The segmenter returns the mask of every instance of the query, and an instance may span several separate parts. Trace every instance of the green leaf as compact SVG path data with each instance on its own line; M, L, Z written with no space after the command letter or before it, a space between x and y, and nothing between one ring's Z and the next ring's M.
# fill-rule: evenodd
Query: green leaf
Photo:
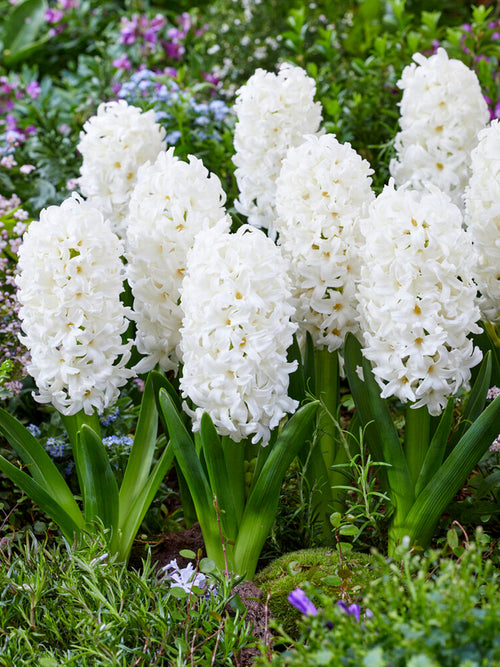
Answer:
M345 536L353 536L357 534L359 532L357 527L353 525L344 525L339 528L339 534Z
M0 470L13 482L31 498L60 528L70 545L85 527L85 522L82 515L79 511L79 516L68 513L64 507L59 504L50 491L50 487L47 489L42 486L32 477L9 462L2 456L0 456Z
M13 9L4 24L1 35L3 43L3 57L6 66L11 66L31 54L50 39L48 34L42 39L36 40L41 29L46 26L45 13L48 4L43 0L24 0Z
M300 348L299 344L295 335L294 334L292 345L288 348L287 357L288 362L297 362L297 368L289 377L289 384L288 395L292 398L300 402L304 400L306 395L306 379L304 375L304 370Z
M366 440L373 460L390 464L390 467L382 467L377 470L383 489L390 497L395 509L395 520L398 521L406 515L414 500L414 493L406 459L386 401L380 397L380 388L375 379L369 362L363 357L360 344L353 334L348 333L346 337L344 353L345 370L360 422L364 430ZM358 376L358 368L362 368L363 380Z
M76 525L82 522L81 512L68 485L47 452L34 436L16 419L6 411L0 408L0 430L18 455L29 469L29 473L41 488L45 489L73 520Z
M132 545L146 513L154 499L160 485L166 474L172 465L174 455L173 448L169 442L165 448L147 480L138 493L132 506L126 511L120 503L119 508L119 528L116 534L112 536L111 546L113 551L118 554L120 560L125 561L128 559Z
M112 532L118 530L118 489L115 477L110 465L107 453L101 439L91 427L83 425L77 436L77 446L79 454L80 476L82 491L85 518L88 522L92 522L96 519L100 519L105 528L111 528Z
M176 459L189 487L206 546L208 556L212 558L217 563L218 567L224 567L223 557L216 516L213 505L213 496L210 486L201 466L194 443L181 419L170 393L163 387L159 393L159 401L161 412L164 418Z
M457 492L464 484L470 474L498 434L500 422L500 395L489 405L467 431L417 498L407 516L405 524L398 533L395 540L400 539L405 535L409 535L412 543L416 541L419 545L425 548L430 541L440 517Z
M196 553L191 550L187 549L183 549L179 551L179 555L185 558L190 559L195 559L196 557Z
M238 524L243 513L243 506L236 507L231 490L231 486L228 482L229 475L235 473L227 470L222 445L218 434L209 415L204 413L201 420L200 433L203 450L212 492L217 499L217 506L221 511L219 515L223 536L230 541L235 542L238 531Z
M460 424L449 445L447 450L451 450L461 438L471 425L481 413L485 405L487 393L490 385L492 366L492 353L490 349L486 354L481 364L480 369L465 405Z
M454 399L450 398L429 446L415 486L415 492L416 498L431 479L436 470L438 470L443 461L453 421L454 405Z
M119 494L120 514L127 514L129 510L142 490L149 476L155 451L158 422L158 412L156 406L155 392L152 375L149 373L145 386L132 448L130 453Z
M312 401L299 409L288 421L281 432L270 454L265 463L248 499L239 529L234 551L234 560L237 573L241 574L245 573L247 578L251 579L254 574L260 552L275 519L282 482L286 472L299 451L312 436L314 422L318 407L318 401Z

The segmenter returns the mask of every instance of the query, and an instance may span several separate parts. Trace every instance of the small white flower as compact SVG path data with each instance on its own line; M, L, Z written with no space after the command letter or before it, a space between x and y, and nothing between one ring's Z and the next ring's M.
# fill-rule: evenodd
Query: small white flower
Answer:
M196 573L193 567L192 563L188 563L186 567L180 569L175 558L173 560L161 569L165 572L165 577L169 582L172 587L182 588L186 593L190 593L193 587L196 587L205 590L207 586L207 580L205 574L198 572Z
M297 402L288 397L289 374L297 367L287 361L287 349L291 345L296 325L289 320L294 310L290 303L290 283L286 271L286 263L277 247L262 231L243 225L236 234L207 230L199 233L188 257L188 269L182 288L181 304L184 312L181 341L184 364L180 384L183 396L190 399L196 407L192 413L195 431L199 431L202 414L206 411L211 417L219 434L229 436L236 442L253 435L252 441L267 444L271 432L286 414L296 410Z
M413 56L415 62L405 68L398 85L403 91L400 107L401 114L400 121L401 131L396 135L395 144L397 157L390 162L390 172L398 186L408 181L415 189L425 189L425 183L430 182L448 194L456 205L462 208L464 190L470 176L470 153L477 143L477 134L489 122L489 113L476 74L458 59L450 59L443 48L439 48L437 53L427 58L418 53Z
M468 337L470 333L478 333L479 310L475 301L476 287L472 278L473 256L472 245L462 226L462 214L444 193L430 186L428 191L417 192L405 187L395 190L392 181L370 206L368 218L362 221L362 231L366 239L358 298L361 328L364 336L364 354L372 363L374 375L382 390L382 397L397 396L402 402L411 401L418 407L426 404L432 416L439 414L450 396L468 384L471 368L481 360L481 354Z
M111 221L115 230L121 237L124 233L124 227L130 194L135 184L138 167L147 161L154 161L159 153L165 148L164 139L165 131L155 120L154 110L143 112L137 107L129 106L124 99L100 104L96 114L84 124L77 150L81 153L83 160L80 170L79 186L83 195L93 200L94 205L102 210Z
M476 251L476 264L474 274L481 293L480 308L486 320L493 321L500 321L500 121L494 120L489 127L480 132L478 146L472 151L471 158L472 175L465 196L465 220Z
M334 135L326 134L320 137L309 134L300 146L289 149L277 181L276 204L278 215L276 225L284 256L289 260L293 289L294 305L296 309L295 320L303 330L311 333L315 347L327 347L330 352L341 347L347 332L357 333L356 293L359 276L359 247L362 241L358 229L358 219L375 196L371 188L371 167L349 144L340 144Z
M275 183L281 168L281 163L288 148L302 144L304 134L313 134L317 132L321 121L321 105L314 101L315 83L300 67L284 64L276 75L259 68L238 91L234 108L238 119L235 127L234 144L236 152L233 161L236 166L235 174L240 192L239 199L234 203L237 210L248 218L249 223L269 230L269 236L274 237L275 205Z
M154 164L147 164L139 169L136 184L130 200L130 217L127 227L127 277L134 296L134 318L137 324L137 350L146 356L137 368L138 372L144 372L153 368L158 363L162 369L176 371L182 356L179 347L180 335L179 331L183 315L180 303L180 289L185 274L187 253L193 244L196 234L202 230L220 226L226 231L230 228L230 221L224 210L225 195L218 177L208 172L201 160L190 155L188 163L177 159L172 148L160 154Z
M35 397L41 404L50 402L64 415L72 415L83 409L89 415L95 410L101 412L117 399L120 387L134 374L125 367L130 355L130 343L122 344L121 336L128 327L127 310L119 301L123 286L122 244L98 210L75 196L56 206L51 206L41 212L40 219L29 226L20 249L17 281L24 343L32 355L28 371L34 378L39 392Z

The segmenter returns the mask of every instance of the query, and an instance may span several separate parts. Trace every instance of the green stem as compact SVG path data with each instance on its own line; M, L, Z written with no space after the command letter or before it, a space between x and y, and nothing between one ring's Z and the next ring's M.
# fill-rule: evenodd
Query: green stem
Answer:
M319 414L318 425L319 441L316 446L321 453L327 472L328 489L331 500L331 507L325 508L329 515L332 510L343 513L345 510L344 493L337 489L332 491L332 487L345 484L345 475L342 470L332 466L347 462L348 458L343 446L340 442L338 426L339 386L340 381L339 372L338 351L329 352L327 347L315 350L315 362L316 394L324 407Z
M414 490L426 456L430 439L430 426L431 418L427 407L423 406L417 409L413 408L411 404L408 404L406 411L405 434L404 443L404 452L408 464L409 476Z

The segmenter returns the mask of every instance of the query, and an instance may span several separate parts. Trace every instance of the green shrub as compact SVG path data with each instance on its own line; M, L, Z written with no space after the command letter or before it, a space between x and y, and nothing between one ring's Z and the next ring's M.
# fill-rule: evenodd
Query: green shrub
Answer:
M279 635L280 642L289 643L290 648L283 653L271 655L267 647L257 665L341 666L370 667L475 667L500 664L500 573L490 559L485 558L488 542L478 530L476 543L471 543L458 560L442 557L441 552L433 551L423 557L401 549L397 561L376 556L381 575L369 584L359 609L360 617L358 622L352 608L348 614L325 590L304 585L305 592L318 609L318 613L301 618L301 638L294 642L282 630ZM346 597L345 602L349 606L353 600Z
M0 550L0 664L4 667L79 665L93 667L115 665L235 665L235 653L252 640L251 633L240 612L228 613L227 606L234 599L230 591L234 581L212 575L218 594L187 594L178 588L173 588L159 580L148 553L140 572L108 559L99 541L75 549L60 541L52 548L30 536L20 550L10 554Z

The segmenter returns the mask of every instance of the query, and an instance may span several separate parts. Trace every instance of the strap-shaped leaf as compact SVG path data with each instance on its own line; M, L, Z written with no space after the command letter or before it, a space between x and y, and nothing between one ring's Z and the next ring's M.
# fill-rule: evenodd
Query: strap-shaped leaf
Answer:
M182 409L182 403L179 394L171 383L167 379L166 377L157 371L153 371L150 373L150 377L153 383L156 398L159 400L159 394L161 389L163 389L167 392L175 407L179 413Z
M220 519L224 537L233 543L236 539L239 522L243 513L243 507L236 507L229 482L230 476L235 473L226 469L224 453L219 436L208 413L204 413L201 420L200 433L212 493L217 497L217 504L220 511Z
M110 465L107 453L102 441L92 428L84 424L77 435L77 445L80 470L79 471L85 518L88 522L92 522L99 517L105 528L110 528L115 532L118 527L119 510L118 489L116 480Z
M294 334L292 345L288 348L287 357L288 362L297 361L297 367L295 371L289 375L289 380L288 395L292 398L300 402L304 400L306 395L306 379L304 373L304 368L299 344L295 335Z
M258 559L264 543L270 531L275 518L281 488L284 476L290 465L302 447L311 439L318 405L318 401L313 401L300 408L288 421L281 432L269 456L266 461L247 501L243 517L240 526L234 552L234 559L236 570L239 574L245 573L247 578L251 579L254 574Z
M47 489L40 485L35 479L9 462L2 456L0 456L0 470L13 482L29 496L40 508L44 512L58 525L69 543L72 543L75 539L85 527L85 521L80 511L78 516L74 513L68 513L64 507L60 505L50 491L50 487Z
M153 379L150 374L146 381L133 443L120 489L119 497L120 507L120 514L126 514L142 490L149 476L154 455L158 428L158 413L156 405L155 390L153 384Z
M435 472L441 465L443 461L453 421L454 403L453 397L448 400L446 409L442 415L437 428L428 447L426 455L415 486L415 495L417 497L430 480Z
M225 565L221 559L222 552L216 516L213 504L213 495L208 481L204 473L197 455L194 443L182 421L170 394L166 389L162 388L159 393L160 410L163 415L173 449L175 457L189 487L205 542L207 553L218 565Z
M311 394L315 395L316 389L315 360L315 349L313 340L310 332L307 332L305 346L303 363L305 380L307 389Z
M500 397L497 397L484 411L464 435L420 494L408 514L405 523L396 539L407 535L423 547L427 546L433 534L440 517L457 492L461 488L472 471L498 434L500 423Z
M488 390L490 386L492 366L492 354L490 349L486 354L481 364L478 374L465 404L460 425L458 427L448 446L447 451L451 450L481 413L486 403L486 398Z
M381 467L378 472L383 489L390 497L399 518L404 517L413 503L414 497L413 489L406 459L386 401L380 397L380 389L373 375L370 363L363 357L360 343L350 332L346 337L344 353L345 369L351 391L359 418L363 428L368 446L374 461L388 463L388 467ZM362 370L363 380L358 376L358 368Z
M125 510L120 503L119 526L119 530L112 536L111 547L112 551L118 555L119 560L127 561L132 545L146 513L154 499L161 483L166 474L172 465L174 455L173 448L169 442L165 447L160 457L154 467L149 477L136 496L134 503Z
M78 523L81 517L81 513L72 493L63 477L49 455L37 439L16 419L4 410L0 408L0 430L9 442L15 451L28 468L31 475L41 488L46 489L57 503L72 517L74 522Z

